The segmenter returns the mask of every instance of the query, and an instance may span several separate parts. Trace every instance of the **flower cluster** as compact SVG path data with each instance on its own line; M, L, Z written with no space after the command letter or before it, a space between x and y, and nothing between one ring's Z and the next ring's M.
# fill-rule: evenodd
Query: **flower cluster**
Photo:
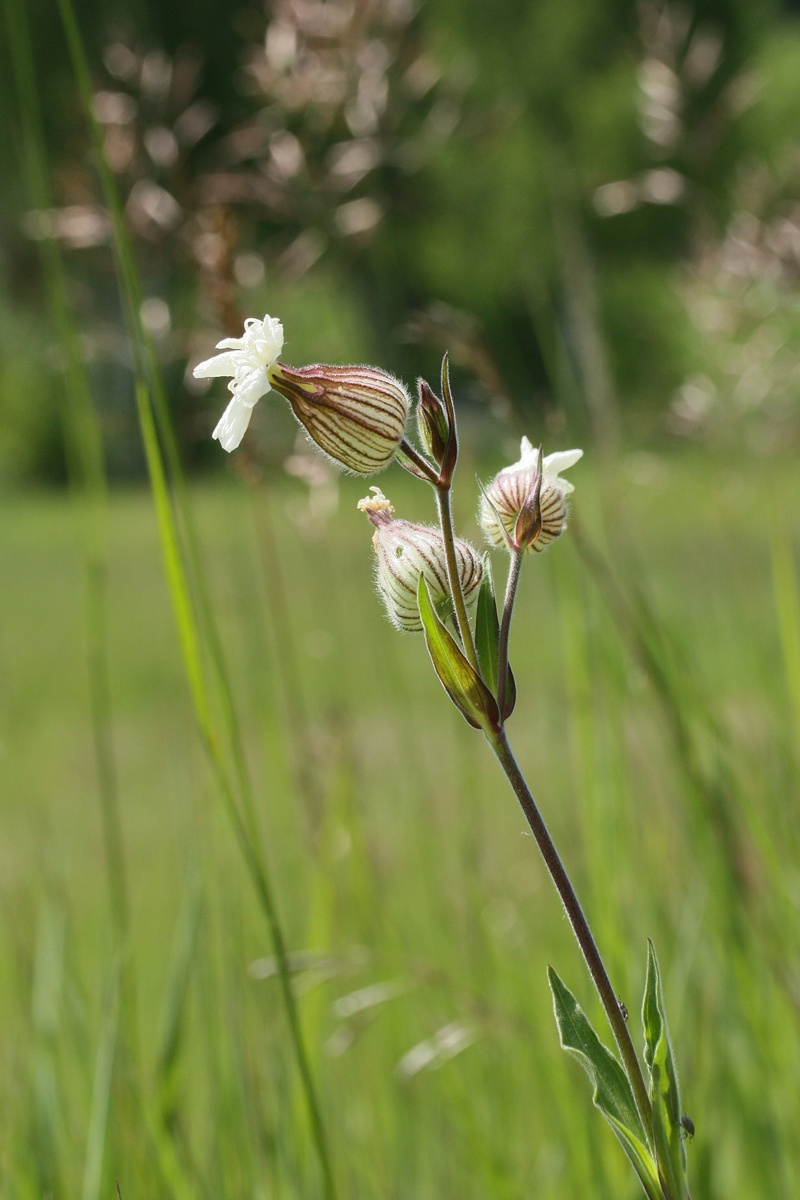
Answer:
M267 315L262 320L248 318L242 337L224 339L216 345L219 353L195 366L194 375L200 378L228 376L232 399L212 434L229 453L241 444L256 402L272 389L284 397L314 443L342 469L365 477L383 470L400 454L404 466L443 489L449 487L457 445L443 403L423 380L419 382L418 423L421 441L434 462L427 465L406 439L411 398L401 382L383 370L366 366L315 365L293 368L279 361L284 341L282 322ZM560 475L580 459L582 450L560 452L544 457L523 437L520 461L501 470L483 491L478 519L489 544L516 553L542 550L565 530L568 517L567 497L574 487ZM375 528L376 584L392 623L399 629L416 632L423 628L417 598L420 576L425 578L431 602L445 621L453 613L444 531L395 518L392 504L374 487L371 496L358 503ZM452 550L467 617L474 608L483 575L481 556L468 542L454 537ZM453 463L443 464L446 448L452 448ZM450 396L445 374L442 393Z

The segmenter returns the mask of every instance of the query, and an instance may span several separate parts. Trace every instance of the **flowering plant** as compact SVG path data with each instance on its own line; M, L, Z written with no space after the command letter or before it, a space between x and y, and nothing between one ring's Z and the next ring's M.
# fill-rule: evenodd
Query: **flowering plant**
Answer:
M256 401L271 388L283 395L315 444L344 470L369 476L395 462L434 488L439 526L418 525L395 517L391 503L377 487L357 505L373 525L377 589L392 623L401 631L422 632L435 671L447 694L471 726L481 731L516 795L570 921L613 1034L617 1054L603 1044L570 990L551 967L548 974L562 1047L582 1063L594 1085L594 1102L608 1121L626 1153L649 1200L689 1200L685 1140L694 1124L682 1113L677 1072L667 1028L662 983L654 947L649 942L642 1014L645 1042L642 1064L629 1032L627 1007L619 1000L574 889L537 804L512 752L505 728L515 706L516 686L509 664L509 636L521 567L529 551L540 552L566 532L572 484L561 476L583 456L579 448L547 455L523 437L519 461L502 469L482 491L478 519L489 545L507 554L509 574L499 614L488 557L454 534L450 496L458 459L457 425L446 357L442 366L440 396L423 380L419 380L416 419L422 451L408 437L409 396L401 383L378 368L355 366L287 367L278 361L283 341L282 325L273 318L246 322L244 337L219 342L220 354L194 368L198 376L230 375L233 398L214 434L229 451L240 443Z
M239 446L249 425L254 406L271 389L287 398L293 413L315 443L343 469L368 476L384 469L394 458L405 432L411 400L402 384L388 373L371 367L310 366L295 370L278 361L284 342L282 323L266 314L263 321L248 317L242 338L225 338L217 344L218 354L194 367L196 378L232 376L228 386L233 397L212 434L229 453Z

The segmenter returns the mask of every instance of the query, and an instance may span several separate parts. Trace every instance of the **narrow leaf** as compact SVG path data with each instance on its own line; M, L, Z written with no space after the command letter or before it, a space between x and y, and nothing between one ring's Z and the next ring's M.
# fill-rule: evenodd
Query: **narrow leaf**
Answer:
M477 728L497 729L499 722L499 714L496 701L481 678L466 658L456 642L435 612L424 576L420 574L418 586L418 603L427 647L437 674L449 696L470 724Z
M477 653L482 676L492 694L497 695L499 679L499 648L500 628L490 556L486 553L483 557L483 576L478 596L475 625L475 636ZM507 719L513 711L516 701L516 686L510 667L507 667L507 675L505 709L502 718Z
M661 975L653 943L648 938L648 957L643 1008L643 1020L645 1035L645 1062L650 1074L650 1097L653 1114L653 1132L659 1171L666 1194L677 1200L683 1200L688 1196L686 1155L681 1120L681 1107L678 1077L667 1026Z
M506 720L512 713L515 707L517 697L515 680L510 665L507 665L507 672L506 693L504 706L503 719Z
M458 444L456 418L450 383L449 370L449 358L446 352L443 357L441 371L441 387L442 395L448 427L448 435L441 463L441 477L450 480L454 472L458 454Z
M604 1046L574 996L552 968L548 966L548 976L561 1046L584 1067L594 1086L593 1101L609 1122L638 1175L649 1200L663 1200L656 1167L647 1145L647 1140L627 1077L616 1057Z
M178 533L172 508L149 395L145 384L136 384L136 399L161 540L163 563L177 626L185 671L190 688L199 724L205 736L213 743L214 739L208 706L198 628L195 621L189 584L181 551Z
M483 678L491 692L496 695L498 686L498 658L500 629L490 557L486 553L483 557L483 575L478 595L475 624L475 640L479 663Z

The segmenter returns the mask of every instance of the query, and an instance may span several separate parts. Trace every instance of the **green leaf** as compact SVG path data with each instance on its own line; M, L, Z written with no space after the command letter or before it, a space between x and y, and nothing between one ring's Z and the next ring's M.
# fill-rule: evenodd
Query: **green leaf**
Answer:
M470 724L477 728L497 729L499 725L499 713L496 701L481 678L466 658L457 643L436 614L424 577L421 573L418 585L418 603L427 647L437 674L449 696Z
M511 665L507 665L507 673L506 694L504 707L503 718L505 720L511 715L515 707L516 701L516 686L514 676L510 666Z
M643 1008L643 1020L645 1035L645 1062L650 1075L650 1097L653 1114L653 1133L658 1166L665 1194L674 1200L685 1200L688 1194L686 1153L684 1144L678 1076L668 1032L661 975L653 943L648 938L648 957Z
M475 625L476 648L482 676L492 694L496 696L498 689L499 640L500 628L490 556L486 553L483 557L483 577L478 595ZM508 667L504 719L511 715L516 702L516 686L510 667Z
M614 1055L603 1045L577 1001L551 966L547 969L561 1046L584 1067L594 1086L593 1101L607 1119L637 1173L649 1200L664 1200L655 1164L647 1144L647 1138L638 1113L630 1084L621 1065Z
M483 678L491 692L496 695L498 686L498 659L500 627L497 611L490 556L486 553L483 557L483 577L478 595L475 624L475 639L479 663Z

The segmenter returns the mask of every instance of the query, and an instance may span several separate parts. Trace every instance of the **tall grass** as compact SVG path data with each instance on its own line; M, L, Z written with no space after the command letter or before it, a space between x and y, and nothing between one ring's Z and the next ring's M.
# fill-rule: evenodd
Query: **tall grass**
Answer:
M603 1194L634 1195L611 1139L592 1119L581 1078L562 1071L546 993L546 961L579 986L581 964L500 778L433 687L421 645L386 626L369 586L368 537L352 507L359 487L345 482L341 516L328 532L339 550L340 569L319 579L317 558L286 517L275 525L275 541L291 591L291 624L300 657L325 821L312 831L297 804L276 667L281 646L264 607L254 497L238 487L206 489L194 496L210 588L242 717L241 731L284 902L290 959L341 1186L358 1192L572 1195L603 1179ZM706 464L707 524L675 503L695 487L694 463L662 463L662 482L629 486L638 499L625 539L648 564L648 589L665 633L692 655L678 703L704 685L729 749L746 884L735 893L706 798L688 782L662 702L575 553L547 556L525 587L513 658L518 677L533 680L513 721L521 753L580 883L636 1029L643 937L653 934L662 950L688 1109L698 1129L689 1149L696 1195L759 1195L767 1178L780 1194L793 1195L799 1170L791 1132L796 1115L797 1010L794 995L797 822L791 807L797 779L761 511L739 524L739 554L719 539L719 517L737 512L736 470ZM292 1152L289 1074L273 954L237 852L213 806L171 629L153 516L144 496L119 496L109 513L109 636L137 983L139 1083L149 1112L159 1112L181 1169L154 1168L151 1124L111 1107L104 1179L169 1194L240 1194L279 1184L306 1195L302 1178L287 1186L283 1159ZM69 517L52 498L23 503L2 532L4 629L16 631L4 654L9 677L21 681L5 721L11 735L5 841L14 859L31 865L6 883L4 934L15 970L3 987L8 1093L36 1062L28 1048L53 1047L49 1081L76 1136L63 1138L55 1154L64 1195L82 1186L93 1074L107 1024L108 900L100 878L85 871L102 846L87 797L85 709L75 704L84 667L73 640L80 609L79 558L63 548ZM4 1127L2 1157L10 1182L30 1173L33 1093L25 1087ZM40 928L35 1038L29 1006L36 911ZM343 628L316 604L323 585L351 615ZM590 514L607 483L584 477L580 512ZM787 500L794 484L789 464L774 485ZM613 867L611 880L598 881L597 854ZM278 489L270 504L281 515L286 495ZM48 666L61 653L56 687Z
M142 293L115 183L105 158L100 129L95 117L89 72L71 0L59 0L58 6L75 75L91 135L104 196L111 216L120 292L136 374L136 398L161 540L164 566L197 723L219 791L270 930L288 1029L326 1197L334 1197L335 1189L325 1131L291 981L284 934L259 829L249 774L246 766L226 668L198 554L197 538L154 346L141 320ZM9 23L23 67L18 78L19 95L26 118L31 174L40 202L45 198L44 182L47 172L36 104L32 57L27 41L22 6L10 4ZM103 1043L97 1074L98 1091L86 1154L84 1196L89 1200L98 1193L105 1138L104 1115L112 1082L116 1038L111 1034L109 1044ZM68 307L60 261L53 250L45 262L55 314L63 337L74 350L74 334L67 317ZM102 473L98 462L96 424L91 424L90 405L83 404L94 440L95 456L79 463L88 490L94 499L101 493ZM120 839L108 837L110 879L125 878ZM121 939L126 912L124 893L119 882L114 889ZM106 729L103 703L108 694L97 692L97 728ZM101 770L112 762L104 741L96 739ZM106 795L112 776L104 771L106 810L116 812ZM75 389L85 401L85 374L81 374ZM223 726L217 728L211 705L216 703ZM90 572L94 561L92 544L86 549ZM205 651L210 661L210 675L202 659ZM110 1012L117 1013L117 987Z

